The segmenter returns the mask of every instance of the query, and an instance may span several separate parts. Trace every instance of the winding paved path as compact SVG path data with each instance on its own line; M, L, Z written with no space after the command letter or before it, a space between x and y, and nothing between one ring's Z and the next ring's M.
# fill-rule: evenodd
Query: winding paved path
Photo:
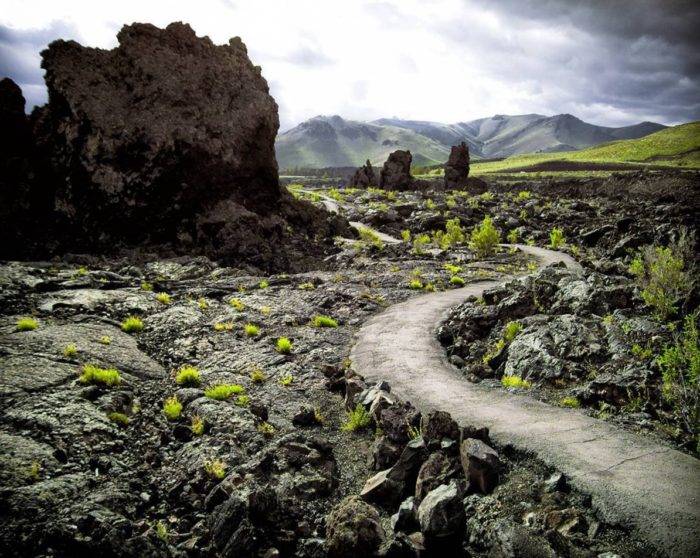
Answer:
M360 330L350 356L356 371L370 381L387 380L396 394L422 410L439 409L447 411L459 422L488 426L493 440L499 445L511 444L519 449L534 453L546 463L564 473L575 488L591 496L595 507L607 521L629 527L662 554L675 557L700 556L700 460L575 410L556 407L522 396L468 382L446 359L443 348L436 339L435 330L448 310L471 295L479 296L485 290L500 283L496 281L482 281L460 289L422 295L391 307L367 321ZM535 247L518 246L524 251L538 258L543 265L563 261L570 267L581 267L567 255Z

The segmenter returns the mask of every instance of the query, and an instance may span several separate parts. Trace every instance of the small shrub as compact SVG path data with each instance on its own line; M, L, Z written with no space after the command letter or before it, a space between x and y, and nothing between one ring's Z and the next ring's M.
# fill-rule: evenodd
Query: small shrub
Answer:
M518 201L526 201L530 199L531 197L531 193L532 192L524 190L526 191L520 191L517 196Z
M276 342L275 347L278 353L283 354L290 354L292 350L292 342L288 338L284 337L280 337Z
M436 208L436 204L435 203L432 199L428 198L425 202L424 207L429 210L433 210Z
M509 343L513 341L513 340L517 335L523 328L521 323L517 321L509 321L505 326L503 336L504 340Z
M581 404L580 400L573 396L568 396L563 398L559 401L559 405L563 407L570 408L580 408Z
M64 357L69 358L76 356L78 352L78 347L74 344L70 344L65 347L64 348L62 352Z
M196 387L200 385L201 381L201 376L199 371L196 367L190 366L182 366L178 371L176 375L175 380L177 384L183 386Z
M326 420L325 416L322 413L319 408L315 408L314 411L314 420L317 424L321 425L325 424Z
M411 279L408 284L408 288L414 290L420 290L423 288L423 284L421 280L417 279Z
M650 347L645 348L638 344L632 344L631 351L632 355L641 360L646 360L652 357L653 353Z
M336 320L328 316L322 315L318 315L313 318L313 326L319 328L327 327L328 328L337 328L338 324Z
M129 316L123 321L121 325L121 329L125 332L130 333L143 331L144 325L141 319L135 316Z
M492 201L495 197L495 196L492 192L486 191L488 192L485 192L479 196L482 200L487 201Z
M161 292L156 294L156 300L161 303L167 305L171 303L171 298L169 294L164 292Z
M243 394L245 390L243 386L236 384L218 384L205 389L205 396L215 400L228 400L231 396Z
M303 282L305 283L301 283L298 287L298 289L303 290L312 290L316 289L314 283L310 282Z
M457 275L458 274L462 271L462 267L460 266L448 263L445 263L443 266L444 269L453 275Z
M162 541L167 543L169 538L169 530L167 524L160 520L156 522L155 528L156 536Z
M109 420L121 426L128 426L129 422L129 418L126 414L117 412L110 412L107 416Z
M462 287L465 285L465 281L462 277L455 275L450 278L450 284L451 284L458 287Z
M41 478L41 471L42 467L40 461L33 461L27 469L26 474L27 479L31 482L38 482Z
M659 318L665 320L672 316L676 311L676 302L681 298L685 298L692 288L692 281L688 273L684 270L685 264L682 253L677 247L646 247L636 256L629 267L629 271L635 278L637 283L641 290L642 297L646 304L652 307Z
M286 387L292 384L294 380L293 376L291 373L287 373L282 376L279 380L279 384Z
M429 244L431 240L430 235L424 233L416 236L413 241L413 246L412 250L415 255L421 255L425 253L425 247Z
M233 308L239 312L243 311L245 307L244 303L239 299L237 298L232 298L229 302L229 303Z
M486 216L480 225L474 228L472 232L469 247L480 257L486 257L494 254L500 241L500 232L494 226L491 217Z
M268 438L273 436L275 432L275 427L267 422L262 422L262 423L258 425L257 429L263 436L268 437Z
M358 404L353 411L348 412L347 419L341 427L341 430L348 432L352 432L364 429L370 426L372 418L362 404Z
M262 369L256 368L250 374L250 378L253 383L255 383L259 384L265 382L267 379L267 377L263 371Z
M75 272L75 276L78 277L86 276L88 274L88 270L87 267L83 266L82 266L78 268L79 269Z
M100 343L104 345L110 345L111 343L111 337L107 335L104 335L100 337L99 342Z
M149 292L153 291L153 287L154 288L152 283L145 281L143 281L140 286L141 290L143 290Z
M248 337L255 337L259 335L260 333L260 329L257 325L249 323L244 326L245 335Z
M207 475L211 478L215 480L222 480L226 475L226 464L222 461L218 459L210 460L204 463L204 469Z
M267 289L269 286L269 282L266 280L261 280L258 284L258 288L261 289Z
M264 315L267 316L271 314L272 308L269 306L263 306L260 308L260 312Z
M207 309L209 306L209 304L205 298L202 297L198 299L197 304L199 309L203 311Z
M406 229L401 231L401 237L404 243L409 243L411 242L411 231Z
M434 287L433 283L429 282L424 285L423 290L426 292L435 292L435 285Z
M447 247L463 244L465 240L465 236L464 231L461 226L460 219L458 218L454 218L446 221L445 227L446 229L445 239L444 241Z
M233 330L235 325L231 322L218 322L214 324L214 330L217 332L229 332Z
M251 398L247 395L241 395L236 398L235 404L240 407L246 407L250 405Z
M204 434L205 428L205 423L203 419L197 415L192 416L190 429L195 436L200 436Z
M38 321L33 318L27 317L23 317L18 320L16 324L16 331L29 331L34 330L38 328Z
M564 245L566 240L562 229L556 227L551 230L550 235L550 248L555 250L559 248Z
M359 230L360 239L365 243L375 247L376 249L381 250L384 248L384 244L380 237L374 231L369 228L365 227L360 227Z
M519 233L517 229L511 229L508 234L506 238L508 243L513 244L517 244L519 240Z
M167 419L172 421L176 420L180 417L183 407L182 403L178 400L177 396L173 396L168 398L164 401L163 408L163 412Z
M527 389L531 387L531 383L517 376L504 376L501 378L501 382L504 387L508 388Z
M89 364L83 366L82 372L79 378L79 382L85 384L91 384L109 386L119 385L121 381L120 373L115 369L105 369Z
M698 316L697 312L685 317L682 332L676 339L674 345L667 346L656 360L662 372L662 396L672 407L681 420L688 432L696 436L699 432L700 412L700 349L698 329L697 324Z

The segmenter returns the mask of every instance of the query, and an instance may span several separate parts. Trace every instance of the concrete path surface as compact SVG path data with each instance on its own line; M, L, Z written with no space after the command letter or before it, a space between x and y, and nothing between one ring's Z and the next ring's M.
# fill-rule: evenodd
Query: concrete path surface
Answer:
M511 444L519 449L534 453L547 464L564 473L575 488L591 496L594 506L605 520L632 529L661 554L676 557L700 556L700 461L692 457L646 438L642 435L623 430L609 423L592 418L577 410L560 408L537 401L525 395L519 395L469 382L447 362L443 348L436 339L435 330L449 309L472 295L479 296L484 290L497 285L499 281L482 281L460 289L422 295L391 307L367 321L360 330L350 356L355 370L369 381L387 380L399 397L410 401L423 412L433 409L448 411L459 422L488 426L493 440L499 445ZM535 247L518 246L524 251L536 257L543 265L563 261L569 266L579 266L570 256Z

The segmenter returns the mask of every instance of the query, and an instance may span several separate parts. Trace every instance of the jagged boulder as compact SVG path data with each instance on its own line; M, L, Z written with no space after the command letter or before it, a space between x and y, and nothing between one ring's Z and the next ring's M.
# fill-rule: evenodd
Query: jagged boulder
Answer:
M406 150L397 150L390 154L381 171L379 184L380 188L387 190L410 190L413 184L413 178L410 173L412 158L410 151Z
M349 185L352 187L365 188L376 185L377 182L374 170L369 160L367 160L365 164L357 169L351 179Z
M350 496L343 500L333 508L327 518L326 524L327 540L327 553L330 558L349 558L357 556L372 556L378 549L385 539L385 533L377 510L356 496Z
M39 156L50 164L48 175L42 179L55 207L54 251L110 252L119 247L148 247L160 253L200 253L227 264L247 262L262 268L300 270L318 262L332 243L332 234L346 233L344 220L294 199L279 184L273 144L279 124L277 106L259 69L248 59L246 47L237 36L224 45L216 45L207 37L198 37L187 24L173 23L163 30L147 23L124 26L118 35L119 45L111 51L84 47L73 41L54 41L42 54L50 102L36 112L34 134Z
M449 158L445 165L444 174L445 189L460 189L467 185L470 166L470 161L469 150L465 142L461 142L461 144L456 146L452 146Z

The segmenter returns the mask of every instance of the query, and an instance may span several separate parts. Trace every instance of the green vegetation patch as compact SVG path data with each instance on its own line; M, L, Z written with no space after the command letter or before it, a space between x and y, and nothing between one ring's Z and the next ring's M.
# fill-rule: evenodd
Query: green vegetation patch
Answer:
M108 386L113 386L120 385L121 381L121 377L119 371L115 369L108 369L100 368L94 365L88 364L83 366L82 372L79 378L79 382L85 384L90 384Z
M239 395L244 393L246 389L242 386L237 384L218 384L205 389L205 396L215 400L226 400L235 395Z

